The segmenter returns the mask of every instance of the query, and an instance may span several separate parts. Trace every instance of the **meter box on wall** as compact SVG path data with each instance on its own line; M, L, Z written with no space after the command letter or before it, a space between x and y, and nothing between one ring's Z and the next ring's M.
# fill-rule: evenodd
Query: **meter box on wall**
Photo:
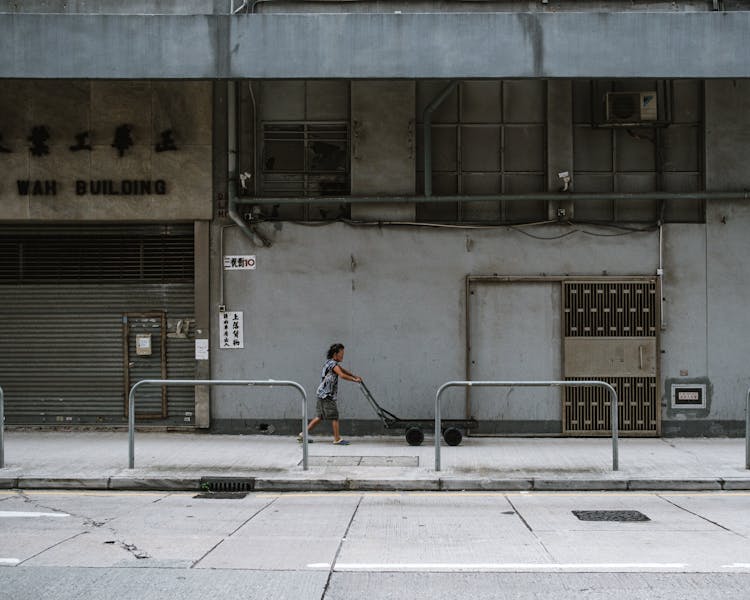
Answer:
M706 409L706 385L694 383L671 384L671 409Z

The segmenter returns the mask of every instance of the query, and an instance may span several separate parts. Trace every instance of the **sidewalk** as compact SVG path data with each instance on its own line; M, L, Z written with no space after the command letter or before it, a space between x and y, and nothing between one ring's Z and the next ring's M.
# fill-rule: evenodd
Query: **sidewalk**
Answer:
M5 431L5 467L0 470L0 488L61 489L199 490L207 478L214 478L213 489L230 491L238 486L259 491L430 490L750 490L750 470L745 469L745 438L620 438L619 443L619 471L612 471L612 444L610 438L465 438L459 447L441 446L441 470L436 472L433 439L427 438L421 447L408 446L402 436L351 438L351 446L333 446L329 437L313 437L314 443L309 445L309 470L302 469L302 447L293 436L244 436L185 433L135 433L135 469L128 469L128 432Z

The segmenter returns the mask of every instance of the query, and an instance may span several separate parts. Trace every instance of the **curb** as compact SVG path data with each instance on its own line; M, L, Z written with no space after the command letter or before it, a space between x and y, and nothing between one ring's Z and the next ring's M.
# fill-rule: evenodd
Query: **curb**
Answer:
M279 492L404 491L509 491L549 492L564 491L733 491L750 490L750 478L714 479L707 478L685 479L560 479L538 478L499 479L487 478L389 479L371 479L339 477L310 479L294 478L262 478L252 477L252 490L256 492ZM124 491L204 491L203 485L206 477L185 478L175 477L150 477L68 478L18 477L14 478L0 478L0 489L13 490L101 490Z

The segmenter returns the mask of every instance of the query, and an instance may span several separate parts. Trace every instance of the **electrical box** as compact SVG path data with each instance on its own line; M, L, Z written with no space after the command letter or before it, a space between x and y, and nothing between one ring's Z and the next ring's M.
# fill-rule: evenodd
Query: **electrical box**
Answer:
M702 409L706 408L706 384L684 383L686 384L672 384L671 389L671 407L674 409Z

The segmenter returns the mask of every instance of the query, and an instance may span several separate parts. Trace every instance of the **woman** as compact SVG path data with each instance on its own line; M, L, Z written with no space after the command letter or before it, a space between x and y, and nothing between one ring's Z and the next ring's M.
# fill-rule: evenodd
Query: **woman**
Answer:
M362 378L351 373L342 367L340 363L343 361L345 348L343 344L335 343L327 350L327 358L321 374L321 382L317 389L316 417L311 420L307 427L308 433L312 431L322 420L331 420L334 440L333 445L349 445L348 441L340 438L339 415L337 405L338 377L355 382L363 382ZM303 433L298 434L298 441L303 442Z

